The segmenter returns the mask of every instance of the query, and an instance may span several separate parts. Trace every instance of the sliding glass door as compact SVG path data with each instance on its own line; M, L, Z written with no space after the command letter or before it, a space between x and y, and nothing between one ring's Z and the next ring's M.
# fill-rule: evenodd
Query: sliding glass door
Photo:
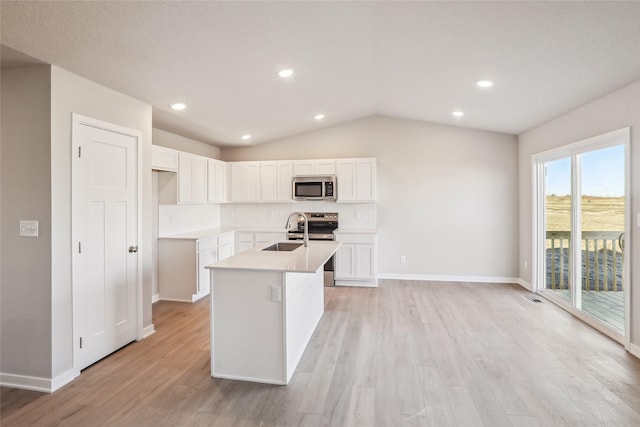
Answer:
M625 297L625 232L627 225L626 205L628 138L628 130L624 129L535 156L537 216L536 221L536 253L537 289L546 296L613 336L625 337L627 311Z

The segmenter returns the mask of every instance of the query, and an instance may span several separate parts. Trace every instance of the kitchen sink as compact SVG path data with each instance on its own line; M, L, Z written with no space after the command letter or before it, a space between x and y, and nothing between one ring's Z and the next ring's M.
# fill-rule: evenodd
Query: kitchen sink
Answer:
M286 252L295 250L296 249L303 245L303 243L283 242L277 242L260 250L263 251L286 251Z

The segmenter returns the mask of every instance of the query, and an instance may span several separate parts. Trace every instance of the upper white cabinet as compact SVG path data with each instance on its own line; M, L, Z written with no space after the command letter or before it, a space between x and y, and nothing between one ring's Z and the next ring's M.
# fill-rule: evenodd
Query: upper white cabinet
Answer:
M292 185L293 167L291 161L262 161L260 164L260 193L261 201L266 202L292 202Z
M207 159L206 157L180 152L179 154L178 177L178 203L205 203L207 200Z
M176 172L178 168L178 151L164 147L152 145L152 169L157 170L163 171Z
M376 169L376 158L357 158L355 159L340 159L336 161L337 175L337 202L371 202L376 201L376 182L377 178Z
M207 171L208 175L207 186L207 198L208 202L217 203L223 203L227 201L227 164L223 161L212 159L207 159Z
M260 162L233 162L228 164L230 168L230 198L232 202L260 202Z
M314 175L335 175L336 172L335 167L336 160L332 159L325 159L321 160L300 160L294 161L294 170L293 172L295 176Z

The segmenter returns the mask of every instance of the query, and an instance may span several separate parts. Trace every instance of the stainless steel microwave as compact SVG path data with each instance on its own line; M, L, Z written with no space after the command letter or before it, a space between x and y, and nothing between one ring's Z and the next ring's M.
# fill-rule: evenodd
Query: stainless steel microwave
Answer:
M336 176L295 176L293 179L293 196L295 200L336 200Z

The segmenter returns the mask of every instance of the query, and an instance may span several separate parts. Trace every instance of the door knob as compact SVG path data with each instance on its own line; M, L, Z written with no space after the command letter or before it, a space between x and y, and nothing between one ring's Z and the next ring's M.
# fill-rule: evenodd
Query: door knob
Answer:
M138 251L138 246L130 246L128 249L129 253L137 253Z

